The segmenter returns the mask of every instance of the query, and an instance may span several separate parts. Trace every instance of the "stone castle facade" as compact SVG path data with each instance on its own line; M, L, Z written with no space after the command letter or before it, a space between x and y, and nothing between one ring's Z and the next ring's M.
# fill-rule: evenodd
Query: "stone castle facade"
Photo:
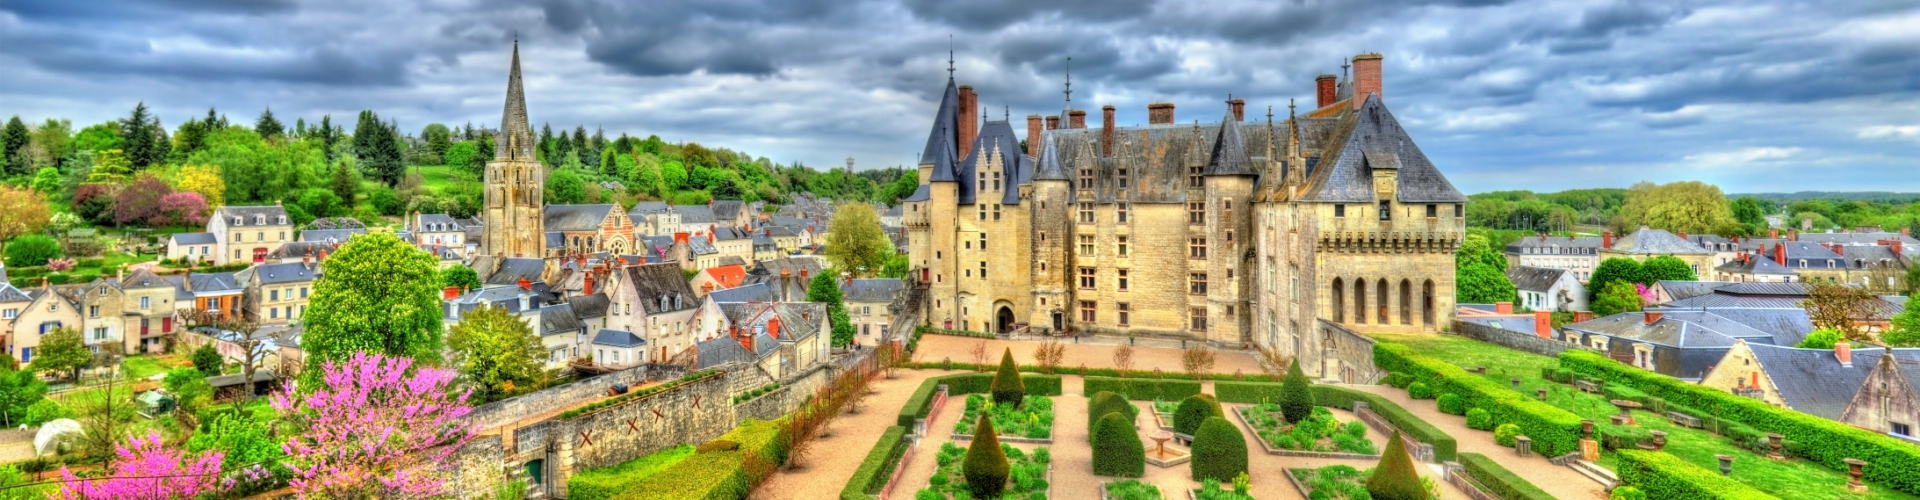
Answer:
M486 164L484 178L483 230L480 254L510 257L542 257L547 256L542 201L546 171L535 155L537 141L530 128L521 79L517 40L514 45L506 99L494 159Z
M1454 251L1464 233L1464 196L1451 185L1395 120L1383 102L1378 53L1354 57L1355 77L1343 82L1328 74L1317 79L1317 108L1285 119L1245 120L1243 100L1230 100L1228 113L1217 123L1176 124L1172 103L1152 104L1145 127L1115 127L1113 106L1103 107L1101 129L1087 129L1084 111L1069 109L1060 116L1028 116L1025 151L1008 121L980 121L976 94L949 81L919 165L920 188L904 203L913 277L930 289L925 320L932 326L980 331L1081 332L1203 340L1217 345L1258 347L1301 358L1310 367L1330 347L1315 335L1317 321L1330 321L1359 331L1430 332L1449 324L1453 307Z

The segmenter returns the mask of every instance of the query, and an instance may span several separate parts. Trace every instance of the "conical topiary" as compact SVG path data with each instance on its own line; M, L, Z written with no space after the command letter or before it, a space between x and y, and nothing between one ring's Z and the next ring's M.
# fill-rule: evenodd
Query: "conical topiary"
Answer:
M1019 405L1025 396L1026 391L1009 349L1004 352L998 371L991 382L990 391L994 401L1000 404L1008 404Z
M1239 475L1248 471L1248 448L1242 435L1237 427L1222 417L1214 416L1205 419L1194 434L1190 464L1191 478L1196 481L1214 479L1224 482L1231 482Z
M974 498L997 498L1005 487L1010 470L1009 462L997 438L996 431L987 415L982 414L977 423L972 441L963 459L962 471Z
M1194 435L1201 424L1209 417L1225 417L1220 405L1213 396L1205 394L1196 394L1185 399L1177 407L1173 415L1173 431L1181 434Z
M1097 433L1099 420L1107 414L1112 413L1119 413L1131 427L1137 417L1138 409L1123 397L1109 391L1102 391L1093 395L1089 403L1089 437L1090 441L1094 440Z
M1130 420L1124 417L1117 411L1102 416L1095 425L1096 430L1092 450L1092 465L1094 475L1120 477L1141 477L1144 473L1144 446Z
M1396 430L1390 439L1378 465L1365 485L1367 491L1374 500L1425 500L1429 497L1410 456L1403 446L1400 434Z
M1316 404L1311 390L1311 383L1305 376L1296 358L1290 365L1282 384L1279 405L1287 422L1296 423L1308 418Z

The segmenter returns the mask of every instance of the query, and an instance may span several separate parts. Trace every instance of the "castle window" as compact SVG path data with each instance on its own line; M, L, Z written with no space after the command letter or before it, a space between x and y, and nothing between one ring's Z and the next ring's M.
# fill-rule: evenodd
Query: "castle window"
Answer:
M1912 437L1910 424L1893 422L1889 422L1890 433L1902 436L1907 436ZM1122 317L1124 318L1124 312Z
M1115 202L1116 212L1116 222L1120 224L1126 224L1128 221L1129 202Z
M1426 217L1431 218L1437 217L1437 204L1426 204Z
M1234 233L1231 229L1225 232L1225 240L1230 243L1234 241Z
M1116 306L1118 317L1118 326L1129 326L1130 322L1130 305L1127 303L1118 303Z
M1001 212L1002 204L995 203L993 206L992 216L995 221L1001 220Z
M1383 201L1378 202L1379 210L1379 220L1391 220L1391 212L1390 201Z
M978 220L983 221L987 220L987 205L984 203L977 205Z
M1097 303L1093 301L1080 301L1081 323L1093 324L1096 321Z
M1001 190L1001 172L995 171L992 175L992 182L993 190L997 191Z
M979 263L979 276L982 280L987 278L987 264L984 260Z
M1128 176L1128 169L1122 168L1117 170L1117 187L1121 189L1125 189L1129 187Z
M1189 259L1206 259L1207 255L1207 244L1205 238L1190 238L1189 242L1190 252Z
M1205 223L1205 215L1206 211L1204 202L1190 202L1188 205L1189 216L1188 221L1190 225L1201 225Z
M1128 257L1129 236L1123 235L1117 235L1117 257Z
M1190 308L1190 330L1197 332L1203 332L1207 330L1207 314L1205 308Z
M976 189L982 191L986 189L986 172L980 172L977 177L976 185Z
M1118 290L1124 292L1129 290L1129 271L1126 269L1119 269L1117 272L1118 280L1117 278Z
M1091 290L1096 288L1095 279L1096 273L1095 268L1089 267L1083 267L1079 269L1080 283L1080 289Z
M1203 187L1203 176L1204 166L1193 166L1188 168L1188 180L1190 188L1198 188Z
M1190 294L1195 295L1203 295L1207 294L1207 277L1206 273L1190 273Z
M1233 219L1233 205L1231 199L1222 199L1223 211L1223 221L1231 222Z
M987 234L983 232L979 234L979 249L983 250L987 250Z
M1090 257L1095 255L1095 235L1078 235L1079 251L1080 255Z
M1084 224L1091 224L1095 222L1094 218L1093 203L1078 203L1078 222Z
M1080 189L1087 190L1093 189L1093 170L1089 168L1084 168L1079 170L1079 179Z
M1463 217L1463 212L1464 204L1454 204L1454 217L1457 218Z
M1334 217L1339 218L1343 218L1345 215L1345 206L1341 204L1335 204L1333 208L1334 208Z

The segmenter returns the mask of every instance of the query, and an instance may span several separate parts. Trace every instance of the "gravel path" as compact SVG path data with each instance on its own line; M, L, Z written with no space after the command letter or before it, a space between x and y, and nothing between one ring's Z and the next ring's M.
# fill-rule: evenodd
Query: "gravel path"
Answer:
M1600 484L1567 467L1553 465L1544 457L1538 455L1528 458L1518 457L1511 448L1500 446L1492 439L1492 433L1466 427L1464 417L1445 414L1438 411L1435 402L1430 400L1414 400L1408 397L1405 391L1383 385L1347 386L1380 395L1409 410L1415 415L1454 437L1458 441L1457 451L1481 453L1555 497L1564 500L1604 499L1608 496Z
M972 349L983 341L987 346L985 363L997 363L1004 349L1011 349L1016 362L1024 366L1034 364L1033 351L1043 343L1034 341L1012 341L929 334L921 337L914 359L920 362L973 362ZM1182 358L1184 351L1178 348L1136 346L1132 356L1133 370L1149 372L1157 368L1169 374L1184 374ZM1059 365L1064 368L1090 367L1097 368L1114 368L1113 353L1119 346L1110 344L1081 344L1067 343L1063 360ZM1245 351L1216 350L1216 360L1211 372L1231 374L1237 372L1252 376L1264 373L1254 354Z
M783 467L761 485L751 497L756 500L821 499L835 498L878 440L882 431L895 423L899 412L913 392L925 379L962 372L954 371L897 369L897 378L878 377L870 385L877 393L868 395L859 414L842 414L830 423L831 436L818 438L798 461L799 467ZM921 454L931 459L932 454L922 447ZM962 406L949 403L949 408Z

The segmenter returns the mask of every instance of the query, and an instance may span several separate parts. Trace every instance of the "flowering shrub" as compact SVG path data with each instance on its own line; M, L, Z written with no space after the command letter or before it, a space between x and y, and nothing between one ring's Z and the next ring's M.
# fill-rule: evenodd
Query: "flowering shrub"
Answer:
M187 456L186 452L164 445L159 432L150 432L145 438L130 436L128 445L116 447L116 458L104 475L83 479L64 466L61 471L62 488L55 497L64 500L166 500L180 498L193 498L199 495L218 491L220 466L224 454L216 450L197 457Z
M72 258L58 258L56 259L51 259L47 262L46 266L49 271L58 272L63 272L73 269L76 265L76 260Z
M289 482L302 498L427 498L442 494L443 473L453 453L474 436L476 428L460 420L471 411L467 392L453 393L454 371L415 366L412 359L359 352L343 363L328 361L323 367L322 383L305 395L295 391L291 382L272 397L272 407L305 426L306 431L283 444L293 476Z

